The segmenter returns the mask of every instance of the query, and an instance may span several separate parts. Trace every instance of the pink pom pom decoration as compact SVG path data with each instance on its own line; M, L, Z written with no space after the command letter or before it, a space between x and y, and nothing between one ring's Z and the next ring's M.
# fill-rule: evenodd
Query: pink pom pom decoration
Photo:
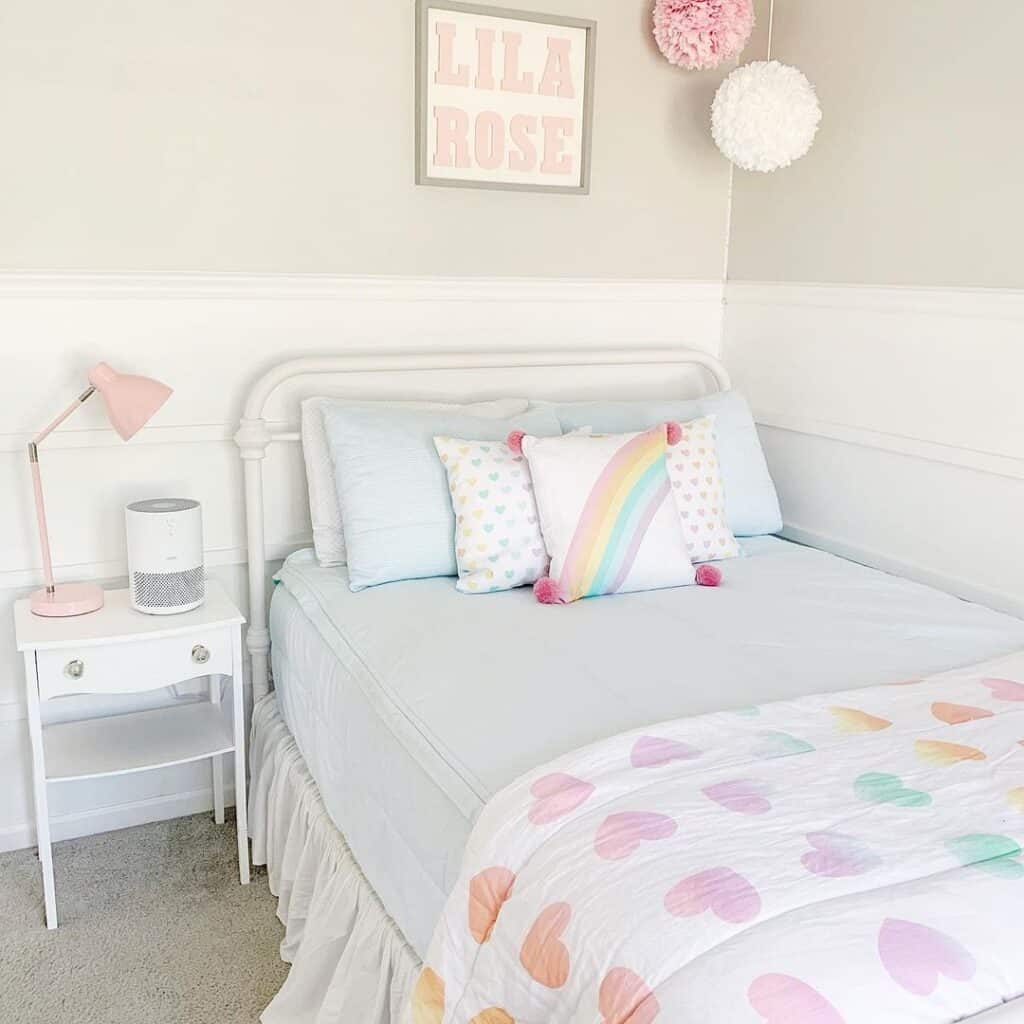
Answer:
M654 36L661 51L670 63L691 70L711 69L739 55L749 40L754 24L753 0L656 0L653 13Z
M515 430L509 433L506 441L507 445L512 452L517 455L522 453L522 439L526 436L524 431L520 430Z
M560 598L558 584L550 577L545 576L538 579L534 584L533 591L538 602L542 604L555 604L560 603Z
M716 567L707 563L702 563L696 569L696 583L701 586L712 587L716 587L722 582L722 572Z
M681 439L682 433L680 423L670 421L666 423L666 431L667 445L672 446L678 444Z

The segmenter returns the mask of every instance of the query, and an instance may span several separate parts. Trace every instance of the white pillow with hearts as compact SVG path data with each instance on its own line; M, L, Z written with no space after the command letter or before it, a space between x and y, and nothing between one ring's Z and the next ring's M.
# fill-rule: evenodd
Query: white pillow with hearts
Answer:
M698 563L735 557L741 554L741 549L727 523L725 511L726 501L718 459L713 415L680 424L679 440L666 448L666 459L670 480L682 523L688 553L692 562Z
M477 594L508 590L533 583L548 572L549 560L541 532L529 469L523 454L513 452L506 443L489 441L483 442L447 437L434 437L434 445L446 470L456 523L455 550L458 573L457 589L463 593Z

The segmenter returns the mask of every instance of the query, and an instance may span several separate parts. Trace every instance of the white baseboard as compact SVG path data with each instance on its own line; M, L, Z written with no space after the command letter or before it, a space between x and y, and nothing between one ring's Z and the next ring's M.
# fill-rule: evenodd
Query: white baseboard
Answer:
M212 788L204 788L139 801L91 809L51 818L52 841L60 841L213 810ZM36 841L34 823L25 823L0 829L0 852L33 847ZM225 806L234 806L234 786L225 784Z
M958 577L934 571L924 566L864 547L843 539L827 535L788 521L782 532L782 536L795 542L832 553L849 560L927 585L966 600L1019 617L1024 618L1024 601L1012 594L984 587Z

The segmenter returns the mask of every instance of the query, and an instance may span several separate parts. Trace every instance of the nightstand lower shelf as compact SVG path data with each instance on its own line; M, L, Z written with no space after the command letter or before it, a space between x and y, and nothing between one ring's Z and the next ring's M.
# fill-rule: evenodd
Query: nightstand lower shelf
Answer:
M208 702L197 702L127 714L48 725L42 729L47 782L61 782L144 771L208 758L234 750L234 738L219 705Z

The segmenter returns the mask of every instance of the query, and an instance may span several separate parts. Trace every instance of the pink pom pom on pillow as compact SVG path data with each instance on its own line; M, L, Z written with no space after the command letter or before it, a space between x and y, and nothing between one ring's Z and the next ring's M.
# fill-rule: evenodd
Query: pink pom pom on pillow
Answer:
M533 591L538 602L542 604L555 604L562 603L557 582L550 577L545 576L538 579L534 584Z
M655 39L662 53L670 63L691 70L703 70L713 68L739 55L749 40L754 24L753 0L655 0L653 19Z
M714 565L707 563L702 563L696 567L696 583L701 586L712 587L717 587L721 583L722 577L721 571Z
M525 432L521 430L514 430L509 433L506 442L507 445L512 452L517 455L522 454L522 441L525 436Z

